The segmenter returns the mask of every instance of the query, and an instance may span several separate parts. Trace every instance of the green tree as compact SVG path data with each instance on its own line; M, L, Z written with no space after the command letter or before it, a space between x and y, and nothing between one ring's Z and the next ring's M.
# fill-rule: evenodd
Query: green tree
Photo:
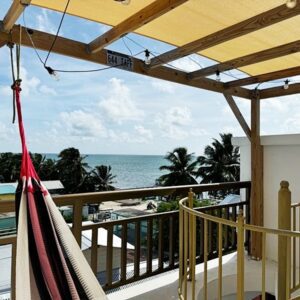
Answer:
M232 134L228 133L220 134L221 140L214 139L211 145L206 146L204 151L204 155L197 158L200 166L197 172L197 177L201 177L201 183L208 183L227 182L238 181L240 173L240 159L239 148L232 145L231 140Z
M111 166L99 165L101 166L96 166L91 173L92 178L93 176L96 191L106 191L115 190L115 187L112 185L115 183L114 180L117 177L111 173Z
M161 176L157 180L157 184L164 186L173 186L184 185L197 184L195 177L195 173L198 162L194 160L193 153L188 153L186 148L182 147L177 147L172 152L168 152L164 158L170 162L170 165L164 165L159 168L161 170L165 170L170 172Z
M54 159L46 158L46 156L38 153L34 153L36 154L31 154L32 161L35 168L41 180L55 180L59 179L58 171L56 167L56 162Z
M7 153L1 153L0 156L0 170L1 180L4 182L11 182L16 181L18 180L20 176L21 158L21 154L16 154L9 152L5 152Z
M58 155L59 159L56 164L56 166L58 173L59 180L63 183L66 192L69 193L79 192L83 182L85 178L88 173L87 169L89 168L87 163L83 162L86 156L81 156L79 150L74 148L68 148L61 151Z

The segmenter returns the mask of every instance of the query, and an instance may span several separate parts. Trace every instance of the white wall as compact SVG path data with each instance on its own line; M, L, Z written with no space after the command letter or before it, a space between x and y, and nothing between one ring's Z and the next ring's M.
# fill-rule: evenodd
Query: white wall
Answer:
M278 192L281 180L287 180L290 184L290 189L292 193L292 203L300 202L300 135L296 134L291 135L263 136L261 139L261 143L264 149L264 226L272 228L278 228ZM241 180L251 180L251 163L250 144L247 138L232 138L233 145L240 146L241 158ZM277 238L272 237L268 237L267 242L267 255L269 259L277 260Z

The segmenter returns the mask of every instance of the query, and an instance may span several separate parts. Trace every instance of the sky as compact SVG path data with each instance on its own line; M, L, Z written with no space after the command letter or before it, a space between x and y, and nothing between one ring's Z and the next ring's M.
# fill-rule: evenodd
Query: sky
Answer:
M138 154L163 155L179 146L187 147L189 152L193 152L198 155L202 154L205 146L211 143L213 138L218 138L219 133L231 133L235 136L245 136L227 103L223 95L216 93L159 80L117 69L111 69L99 72L87 73L60 73L58 81L49 76L38 59L33 49L22 47L21 54L22 104L24 121L28 145L31 152L56 153L67 147L76 147L84 154ZM273 134L300 133L300 96L294 95L262 101L261 108L261 134L266 135ZM0 152L21 152L17 124L12 124L12 92L10 87L12 83L9 51L7 46L0 48ZM87 43L108 30L107 26L66 15L59 35ZM108 46L109 49L125 53L129 55L139 53L146 48L156 54L163 53L173 47L135 34L130 35ZM16 24L25 24L29 27L55 34L62 14L30 6ZM62 56L51 53L48 63L54 69L77 70L95 69L102 66ZM176 61L172 63L174 67L191 71L214 64L212 60L193 55ZM234 98L249 125L250 115L250 100ZM2 0L0 7L0 20L3 18L11 3L9 0ZM232 80L231 76L240 77L246 76L236 71L227 75L221 74L223 80ZM46 53L39 50L40 57L45 60ZM272 86L272 84L262 84L259 88ZM143 53L136 57L144 58Z

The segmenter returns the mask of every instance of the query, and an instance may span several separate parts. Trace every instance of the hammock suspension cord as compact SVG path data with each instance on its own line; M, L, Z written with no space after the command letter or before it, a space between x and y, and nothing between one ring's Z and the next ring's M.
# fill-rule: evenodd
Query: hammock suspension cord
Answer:
M21 84L22 80L20 78L20 63L21 45L21 41L22 37L21 32L22 34L21 25L20 28L20 40L19 44L15 44L15 49L16 71L16 75L15 72L14 57L13 52L14 44L11 42L7 43L10 50L10 59L11 65L12 79L13 83L12 83L11 87L13 91L13 114L12 123L15 123L16 113L16 93L17 89L20 93L21 89Z

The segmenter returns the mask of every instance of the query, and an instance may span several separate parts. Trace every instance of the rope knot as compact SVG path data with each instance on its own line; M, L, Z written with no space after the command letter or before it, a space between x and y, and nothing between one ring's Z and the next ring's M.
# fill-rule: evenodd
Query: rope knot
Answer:
M19 93L22 89L21 88L21 84L22 80L21 79L17 79L17 81L16 79L12 85L11 84L11 88L13 91L17 91L18 89Z

